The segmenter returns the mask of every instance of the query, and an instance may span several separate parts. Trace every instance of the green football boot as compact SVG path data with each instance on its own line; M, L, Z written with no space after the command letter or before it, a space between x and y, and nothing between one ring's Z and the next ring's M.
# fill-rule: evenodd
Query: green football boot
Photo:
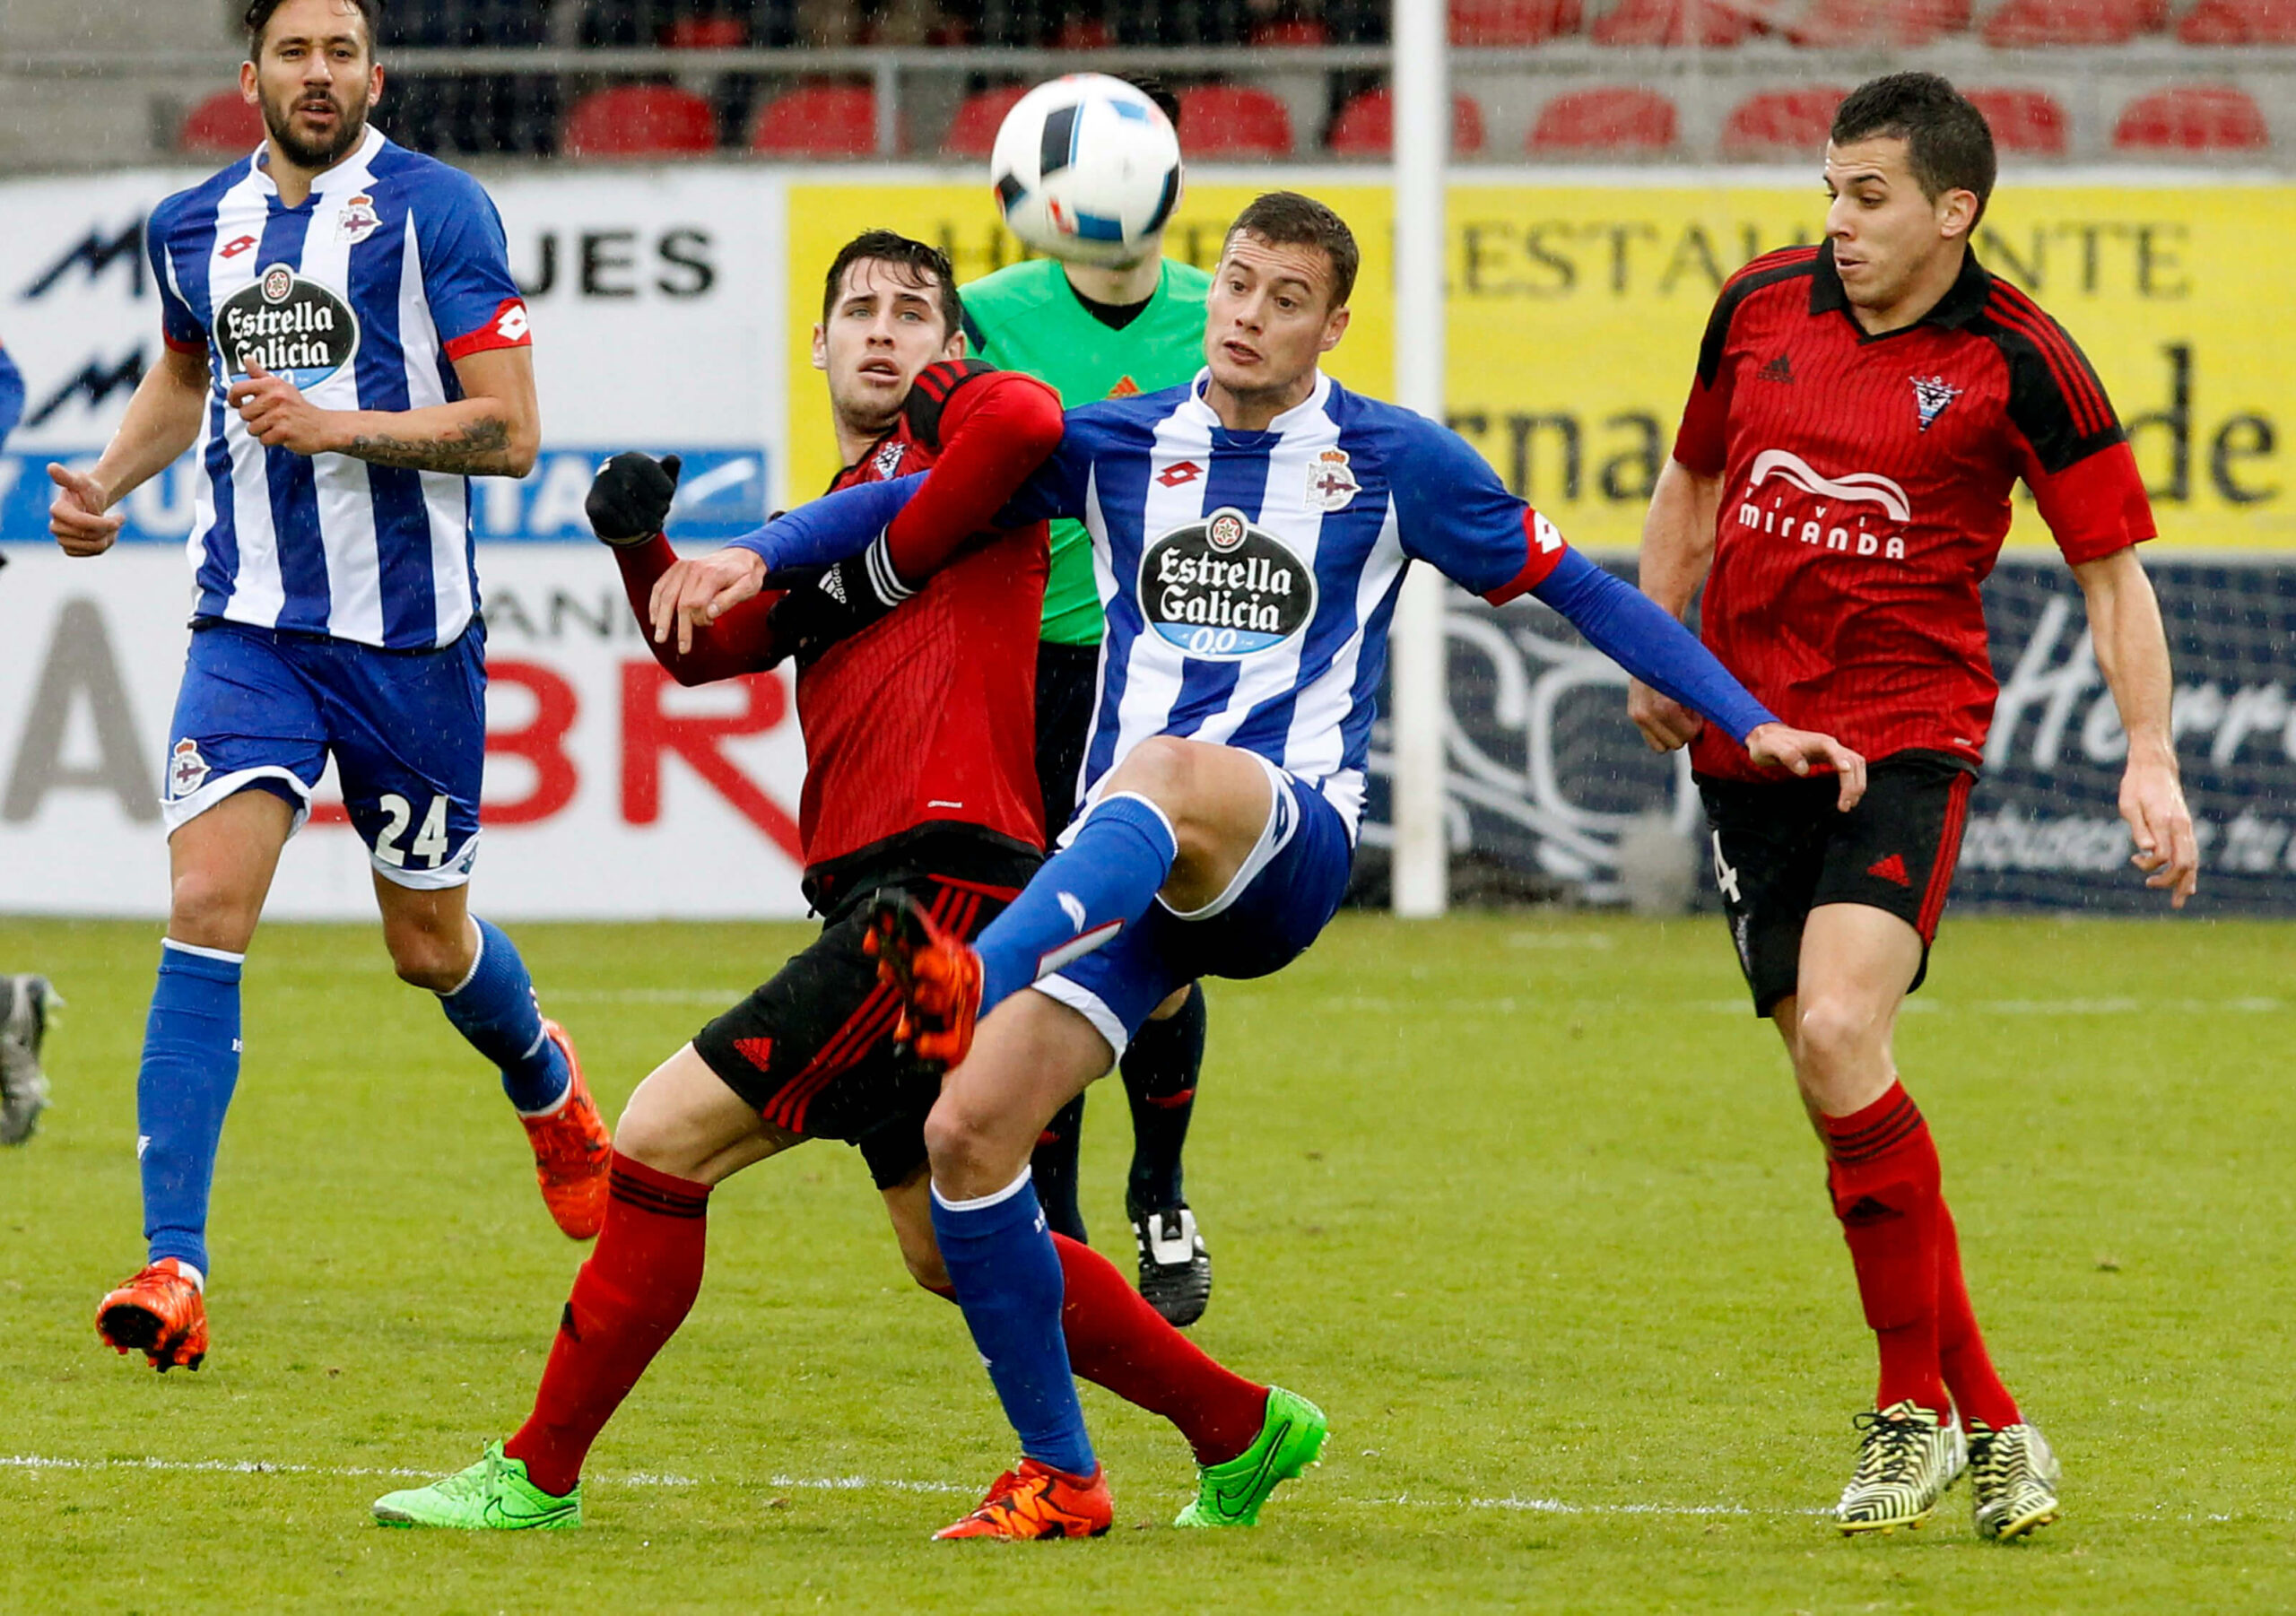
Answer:
M580 1484L562 1498L545 1493L528 1481L525 1463L505 1456L501 1441L490 1444L481 1460L462 1472L423 1487L390 1493L374 1502L372 1511L378 1524L392 1526L422 1526L474 1530L569 1530L581 1525Z
M1282 1387L1270 1386L1262 1431L1250 1447L1235 1459L1200 1468L1198 1498L1182 1510L1174 1523L1178 1527L1248 1527L1256 1525L1262 1507L1277 1485L1315 1463L1329 1429L1326 1415L1311 1403Z

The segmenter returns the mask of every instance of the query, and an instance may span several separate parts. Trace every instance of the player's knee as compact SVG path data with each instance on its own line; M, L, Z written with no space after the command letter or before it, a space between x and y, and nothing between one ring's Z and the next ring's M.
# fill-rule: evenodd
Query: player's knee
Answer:
M1882 1024L1862 1006L1840 999L1805 997L1799 1004L1796 1030L1796 1064L1805 1081L1821 1082L1856 1068L1878 1052Z
M1136 793L1165 809L1168 813L1186 796L1193 773L1194 760L1189 743L1173 737L1157 736L1142 742L1131 751L1110 779L1109 790Z
M172 878L168 936L179 943L232 952L245 951L261 909L261 895L216 872L188 868Z

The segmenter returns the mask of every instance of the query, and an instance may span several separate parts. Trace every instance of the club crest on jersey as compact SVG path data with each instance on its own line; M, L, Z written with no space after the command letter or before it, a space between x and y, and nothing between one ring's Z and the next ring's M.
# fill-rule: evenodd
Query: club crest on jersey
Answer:
M340 240L354 246L363 241L378 229L380 224L371 195L362 193L349 197L337 218L337 231Z
M1331 513L1345 508L1361 490L1351 468L1349 453L1335 447L1322 450L1308 464L1305 501L1308 508Z
M895 476L905 456L906 445L898 439L884 444L874 456L874 467L880 480L889 480Z
M1230 507L1168 531L1146 548L1140 568L1138 597L1150 627L1163 639L1196 657L1233 660L1274 648L1302 632L1316 613L1317 586L1313 572L1278 539Z
M213 339L233 377L247 377L255 363L307 390L350 365L358 350L361 330L349 303L329 288L299 275L291 265L276 263L265 267L253 282L224 300L216 308L213 324Z
M178 800L187 798L197 791L208 777L211 769L203 757L195 740L187 737L179 740L171 750L167 778L170 797Z
M1960 395L1962 389L1949 384L1941 377L1921 378L1909 378L1915 392L1919 431L1926 431L1935 421Z

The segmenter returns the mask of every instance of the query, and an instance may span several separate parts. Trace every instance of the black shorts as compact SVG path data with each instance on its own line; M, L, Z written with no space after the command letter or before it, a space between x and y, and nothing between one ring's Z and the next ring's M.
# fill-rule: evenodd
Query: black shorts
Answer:
M1055 844L1074 813L1098 684L1100 647L1039 643L1036 684L1036 764L1045 815L1044 827L1048 846Z
M1838 783L1832 776L1775 782L1745 782L1698 777L1710 832L1716 877L1757 1016L1769 1016L1779 1000L1796 992L1803 928L1809 911L1822 905L1846 903L1881 908L1911 924L1923 943L1922 960L1909 991L1920 987L1958 855L1975 773L1965 760L1940 752L1906 752L1886 757L1870 765L1866 794L1847 815L1837 812Z
M862 949L870 900L879 891L905 891L919 900L944 927L972 938L1018 894L1039 860L996 838L944 835L911 844L889 856L876 878L840 880L843 899L827 917L818 938L738 1005L710 1021L692 1040L697 1053L727 1085L767 1121L796 1135L841 1140L859 1147L880 1189L900 1185L927 1160L921 1127L939 1092L939 1075L895 1052L891 1037L900 1011L892 991L878 983L875 963Z

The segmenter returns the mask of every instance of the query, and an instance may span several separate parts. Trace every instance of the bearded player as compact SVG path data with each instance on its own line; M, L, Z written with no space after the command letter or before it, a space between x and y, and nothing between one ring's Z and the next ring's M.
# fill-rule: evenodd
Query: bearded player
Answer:
M2139 472L2101 385L2070 337L2027 296L1986 272L1969 248L1996 178L1992 136L1980 113L1940 77L1904 73L1868 82L1839 107L1825 157L1825 243L1760 257L1726 285L1708 326L1674 452L1654 492L1641 552L1641 586L1675 615L1704 582L1700 630L1718 657L1790 723L1827 725L1870 758L1869 792L1846 817L1657 691L1632 687L1629 710L1654 749L1690 746L1712 831L1715 868L1756 1012L1776 1024L1829 1159L1829 1185L1881 1361L1874 1410L1857 1415L1863 1447L1836 1516L1846 1533L1918 1524L1967 1465L1979 1535L2013 1538L2056 1517L2059 1464L1995 1371L1971 1310L1932 1136L1894 1067L1891 1036L1900 1003L1924 979L1996 696L1979 593L2009 526L2012 485L2024 480L2085 596L2098 659L2129 740L2120 804L2141 870L2179 907L2194 889L2196 853L2171 739L2170 659L2156 601L2133 546L2155 533Z
M1051 384L1068 404L1132 396L1183 384L1201 366L1208 274L1163 256L1161 220L1131 264L1106 266L1048 258L1015 263L963 288L966 331L973 353L1003 369L1020 370ZM1149 1018L1118 1063L1135 1135L1125 1202L1135 1244L1140 1291L1174 1325L1192 1325L1208 1305L1213 1274L1196 1216L1184 1194L1182 1154L1193 1112L1206 1037L1206 1002L1200 985L1189 984ZM1050 524L1051 549L1037 673L1037 762L1048 836L1057 837L1073 817L1099 676L1104 623L1088 535L1081 523L1063 517ZM1033 1180L1051 1229L1080 1242L1087 1238L1075 1183L1084 1097L1080 1094L1052 1118L1031 1160ZM1178 100L1155 79L1129 80L1177 128Z
M155 1368L197 1367L207 1351L208 1202L221 1130L239 1068L241 969L284 843L308 819L313 791L332 756L352 825L368 847L386 945L401 979L436 993L449 1021L494 1066L528 1134L545 1203L567 1236L588 1239L604 1213L608 1139L564 1031L541 1016L528 972L507 934L468 913L484 753L484 648L469 520L470 477L526 474L540 435L527 318L492 203L469 176L392 143L366 122L384 80L373 49L374 0L253 0L239 86L267 127L259 150L155 209L145 231L167 344L97 465L86 474L53 465L52 532L68 555L100 555L117 538L119 500L198 445L192 636L171 726L161 812L169 830L171 907L138 1071L136 1122L149 1264L99 1304L99 1334L119 1351L142 1351Z
M1047 546L1041 524L999 534L979 532L1061 436L1058 400L1039 383L966 361L952 273L940 252L878 230L848 243L829 270L813 361L826 374L844 469L833 487L870 483L910 468L938 466L937 500L910 506L874 557L828 569L791 595L762 595L706 629L651 636L656 656L684 684L751 674L794 654L808 766L800 813L807 899L825 919L814 943L645 1079L621 1118L605 1227L577 1280L527 1423L461 1474L377 1500L384 1524L485 1529L568 1527L580 1524L579 1471L592 1442L693 1305L701 1280L708 1199L717 1183L812 1138L857 1143L883 1196L910 1273L926 1288L950 1295L928 1210L922 1126L939 1082L892 1047L899 1004L862 948L869 903L881 893L911 898L956 935L970 935L1004 908L1041 858L1031 689ZM1063 1280L1062 1326L1077 1372L1178 1425L1208 1475L1246 1477L1209 1525L1249 1525L1280 1476L1257 1457L1314 1413L1302 1399L1233 1376L1188 1343L1087 1246L1055 1236ZM663 534L678 467L632 454L610 461L591 494L593 525L615 551L632 607L644 621L684 573Z
M1248 205L1230 230L1207 305L1206 365L1190 386L1071 411L1060 447L1001 519L1068 515L1086 521L1110 633L1084 774L1085 809L1019 898L970 945L899 894L874 907L872 934L919 1053L951 1068L927 1122L933 1222L945 1267L1024 1455L946 1535L1039 1539L1104 1529L1113 1504L1084 1427L1060 1329L1062 1272L1031 1185L1028 1158L1047 1119L1110 1066L1155 1006L1200 976L1265 977L1306 950L1338 907L1352 861L1387 625L1409 562L1422 559L1497 603L1534 592L1624 665L1709 717L1767 762L1838 773L1828 787L1847 808L1863 789L1863 760L1829 738L1779 725L1676 622L1575 552L1456 434L1410 412L1351 395L1321 373L1318 361L1344 335L1360 254L1346 223L1310 197L1274 192ZM772 570L883 549L875 535L909 499L935 499L937 474L838 493L692 566L669 615L702 622L754 595ZM1273 1473L1295 1471L1307 1455L1281 1442L1268 1455Z

